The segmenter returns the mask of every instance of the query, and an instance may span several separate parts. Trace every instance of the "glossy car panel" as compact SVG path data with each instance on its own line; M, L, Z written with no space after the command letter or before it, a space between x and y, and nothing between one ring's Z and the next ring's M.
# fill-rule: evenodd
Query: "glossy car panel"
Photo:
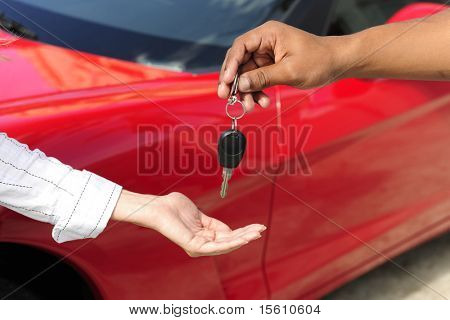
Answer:
M420 19L436 13L445 9L447 7L440 4L430 3L414 3L403 8L394 14L388 21L388 23L391 23L403 21L415 19Z
M327 283L343 277L355 267L355 263L371 264L378 256L407 241L413 234L417 236L434 228L449 225L447 164L446 137L450 134L446 119L450 110L450 86L446 84L384 80L369 81L345 80L318 91L310 98L289 89L283 91L282 102L282 125L286 126L293 123L312 126L310 138L305 148L305 153L313 174L306 176L277 175L267 257L267 269L270 287L274 298L317 298L317 293ZM303 98L297 109L288 107Z
M69 50L45 44L25 40L18 43L13 43L2 48L1 70L2 74L0 81L1 88L9 88L1 91L1 101L34 96L83 89L90 89L98 87L121 85L126 88L126 84L147 80L154 80L163 78L188 76L189 74L141 66L133 63L73 50ZM0 30L0 38L9 38L10 36Z
M39 72L41 60L34 59L35 55L28 52L27 66L35 76L36 82L48 86L40 92L16 92L0 103L0 125L3 131L34 148L38 148L72 166L87 169L121 184L127 189L139 192L157 194L175 191L183 192L195 201L202 210L236 227L255 222L266 223L268 219L271 188L270 181L258 176L244 177L237 170L233 177L232 188L226 200L219 200L220 175L215 157L217 134L208 141L198 141L199 137L194 135L190 141L179 141L180 148L189 149L202 143L206 149L180 155L170 149L164 149L159 159L165 163L160 166L170 167L170 162L178 162L182 155L191 166L192 171L181 175L153 175L140 174L139 160L152 155L144 139L147 132L140 129L148 125L161 129L153 139L154 145L167 139L162 128L167 125L195 128L208 124L214 128L230 126L230 120L223 114L224 102L216 97L216 75L195 76L173 75L169 72L148 69L135 76L135 80L149 73L148 80L126 86L112 84L99 78L99 86L87 86L68 76L62 80L58 72ZM261 267L264 241L258 241L224 258L190 259L177 247L153 232L128 225L113 226L94 242L87 245L68 258L89 275L104 298L242 298L246 297L265 298L267 294ZM28 220L2 209L2 225L0 236L2 241L17 241L53 250L60 254L67 254L85 243L81 241L55 246L50 237L50 227ZM239 124L242 131L274 118L276 109L268 109L248 116ZM255 141L262 140L255 137L249 144L246 157L257 162L270 161L270 154L261 154ZM21 40L8 48L6 54L13 58L24 50L40 49L40 45ZM198 168L204 165L201 156L210 163L217 174L206 176L200 174ZM85 60L80 56L72 66L73 74L85 74ZM71 84L71 90L64 90L56 85L64 82ZM107 67L112 63L107 59L97 59ZM251 200L256 193L260 199L256 204ZM172 135L171 139L181 139L181 136ZM54 47L43 45L47 51ZM54 48L58 53L65 49Z
M0 128L11 136L76 168L89 170L123 185L127 189L142 193L163 194L178 190L191 197L202 210L234 227L257 222L270 226L262 239L228 255L211 258L190 259L176 246L155 232L125 224L110 223L106 231L95 241L79 241L58 245L50 238L51 226L30 220L5 209L0 209L0 241L31 245L64 257L82 272L104 299L199 299L316 298L384 261L386 256L393 256L449 228L448 201L448 158L447 145L450 98L449 83L382 80L344 80L317 91L301 91L281 86L268 91L274 104L269 108L248 114L239 123L240 128L248 137L248 147L243 165L232 177L228 198L219 199L220 174L215 153L218 133L231 124L224 114L224 102L216 97L217 73L201 75L173 72L56 47L23 39L0 49ZM305 142L291 146L286 139L289 127L300 128L306 125L312 128ZM297 164L302 153L306 156L313 174L290 174L282 170ZM178 174L155 172L155 168L172 168L175 164ZM262 170L263 174L247 170L254 164ZM204 128L212 130L210 137L199 134Z

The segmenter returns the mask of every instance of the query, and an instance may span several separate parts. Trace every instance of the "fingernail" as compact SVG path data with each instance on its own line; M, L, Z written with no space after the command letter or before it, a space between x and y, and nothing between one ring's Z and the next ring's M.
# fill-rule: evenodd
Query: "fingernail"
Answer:
M220 82L218 87L217 92L217 93L220 98L221 95L220 94L222 90L223 92L224 86L223 82Z
M231 73L230 75L231 71L232 70L226 69L225 69L224 74L224 78L228 79L232 77Z
M266 97L262 97L264 98L261 98L259 102L261 106L261 107L266 108L268 107L270 103L268 98Z
M243 92L246 92L250 90L250 82L248 78L246 77L240 77L239 82L239 90Z

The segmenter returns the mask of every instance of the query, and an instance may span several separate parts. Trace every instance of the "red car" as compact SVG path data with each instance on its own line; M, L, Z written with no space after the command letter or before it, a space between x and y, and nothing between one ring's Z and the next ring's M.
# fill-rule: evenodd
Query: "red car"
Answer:
M110 225L95 241L82 240L58 245L51 238L51 226L31 220L5 209L0 209L0 292L2 296L14 291L10 298L201 299L275 299L318 298L380 264L420 243L449 230L450 222L450 83L389 80L343 80L316 91L302 91L288 87L275 87L268 91L273 103L272 107L249 114L239 121L239 128L248 135L244 165L233 174L228 197L219 199L221 177L215 152L218 143L213 131L209 140L198 134L204 128L228 128L231 121L225 116L224 103L216 95L219 68L226 50L237 35L269 19L277 19L317 34L345 34L385 22L421 17L441 9L439 4L373 0L335 1L188 1L178 2L138 1L126 6L119 0L75 2L70 5L50 0L8 0L0 2L0 23L11 33L19 34L24 38L0 48L0 125L1 131L78 169L86 169L123 185L126 189L142 193L158 194L179 191L191 198L202 210L234 227L257 222L269 226L263 238L230 254L216 257L192 259L158 233L127 224ZM308 128L295 137L287 136L288 128ZM175 134L171 129L179 127L189 135ZM247 169L250 165L261 170L253 174ZM300 164L300 171L291 172L292 165Z

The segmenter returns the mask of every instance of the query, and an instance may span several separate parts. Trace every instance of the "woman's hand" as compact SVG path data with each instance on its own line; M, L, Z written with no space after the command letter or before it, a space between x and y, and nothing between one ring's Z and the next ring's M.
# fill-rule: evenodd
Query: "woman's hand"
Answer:
M190 257L206 256L224 254L235 250L248 243L261 237L261 233L267 228L263 225L255 224L234 230L230 229L227 225L202 213L190 199L180 193L171 193L165 196L154 196L138 194L123 190L113 214L112 219L131 223L158 231L163 235L181 247Z

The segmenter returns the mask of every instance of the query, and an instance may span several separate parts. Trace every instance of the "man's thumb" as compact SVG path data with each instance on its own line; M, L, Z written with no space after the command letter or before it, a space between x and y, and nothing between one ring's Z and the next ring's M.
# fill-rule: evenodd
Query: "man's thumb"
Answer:
M266 66L252 70L242 74L239 78L239 92L251 92L260 91L268 87L275 85L281 84L283 83L282 74L283 74L280 70L280 66L276 64Z

